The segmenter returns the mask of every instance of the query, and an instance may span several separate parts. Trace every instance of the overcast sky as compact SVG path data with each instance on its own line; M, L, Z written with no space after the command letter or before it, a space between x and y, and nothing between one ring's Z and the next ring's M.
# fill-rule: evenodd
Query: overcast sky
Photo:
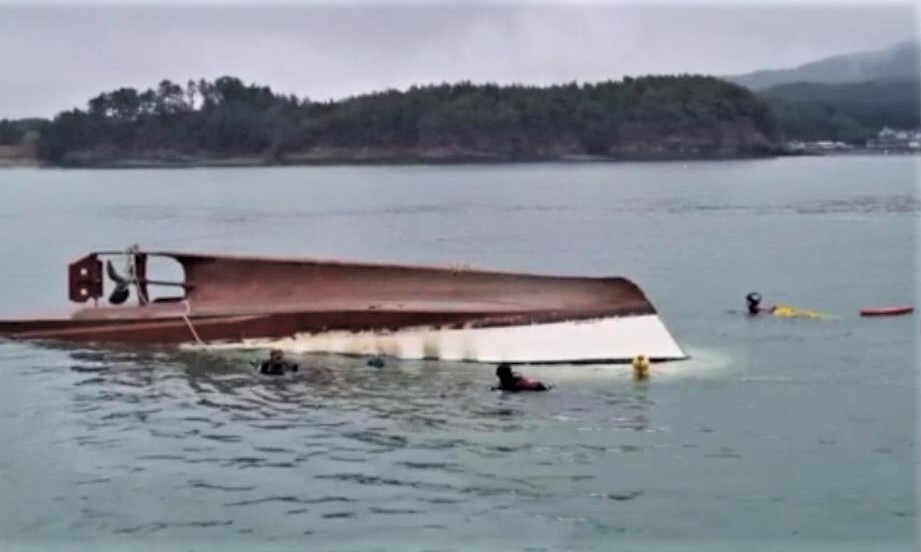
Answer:
M115 5L88 6L75 0L17 2L0 0L0 117L49 116L67 108L84 107L91 96L122 86L147 88L166 78L176 81L232 75L272 87L276 91L323 100L385 88L448 81L548 83L616 79L626 75L687 72L726 75L766 68L790 67L828 55L882 47L917 36L918 14L911 3L874 2L861 5L839 1L808 4L773 1L756 5L721 2L676 5L614 2L525 1L498 6L437 0L426 6L350 0L333 9L318 2L289 0L270 7L204 0L194 5L176 0L145 2L123 0Z

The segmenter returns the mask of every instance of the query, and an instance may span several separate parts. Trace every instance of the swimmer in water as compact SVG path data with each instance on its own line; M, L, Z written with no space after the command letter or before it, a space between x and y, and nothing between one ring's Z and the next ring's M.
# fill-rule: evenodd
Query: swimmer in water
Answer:
M496 375L499 380L499 386L491 388L494 390L498 390L515 392L522 391L545 391L550 389L550 386L546 385L541 381L531 380L513 372L509 364L505 363L500 363L496 370Z
M757 315L763 313L772 313L775 307L765 308L759 306L762 299L761 295L756 292L751 292L746 296L747 310L750 315Z
M633 370L634 379L637 381L644 381L648 379L650 374L651 363L645 355L639 355L633 359L631 363Z
M275 349L270 352L270 358L262 362L259 366L259 373L267 375L283 375L286 371L297 372L299 366L295 363L289 363L284 358L283 352L279 349Z
M749 315L754 316L760 314L769 314L776 317L793 318L809 318L818 319L823 318L826 316L815 311L801 309L786 305L775 305L768 308L760 307L761 297L757 292L751 292L746 297L747 308Z

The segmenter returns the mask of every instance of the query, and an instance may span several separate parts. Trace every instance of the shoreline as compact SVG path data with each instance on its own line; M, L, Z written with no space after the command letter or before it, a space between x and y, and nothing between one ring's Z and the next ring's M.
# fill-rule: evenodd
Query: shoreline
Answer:
M588 164L592 163L730 161L770 159L789 155L775 153L769 154L734 155L641 155L619 156L581 155L519 156L514 157L465 155L437 157L407 155L377 156L350 155L323 157L309 157L301 156L278 159L267 159L263 157L243 156L220 158L199 157L174 159L166 158L157 159L127 158L113 160L73 161L62 163L47 163L35 159L0 162L0 168L81 169L155 169L279 167L388 166L419 166L502 165L554 163Z
M765 160L792 157L856 156L860 155L891 156L918 155L919 151L883 151L868 149L859 150L816 152L777 152L761 154L685 155L623 155L617 156L579 155L521 156L516 157L460 155L456 156L434 157L405 155L379 156L348 155L324 157L312 157L300 156L278 159L250 156L219 158L195 157L176 159L165 158L159 159L127 158L114 160L47 163L34 158L0 159L0 170L18 168L53 169L93 169L97 170L223 168L289 167L411 166L506 165L551 163L590 164L633 162L653 163L658 162L697 162Z

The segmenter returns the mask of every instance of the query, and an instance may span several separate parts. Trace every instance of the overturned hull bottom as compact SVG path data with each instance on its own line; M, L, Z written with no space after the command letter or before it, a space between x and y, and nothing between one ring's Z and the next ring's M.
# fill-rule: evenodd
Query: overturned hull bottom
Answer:
M675 341L657 315L625 316L521 325L462 328L410 327L390 332L376 331L333 331L311 334L305 333L283 338L246 339L236 342L187 345L181 347L212 350L277 348L290 353L323 353L360 356L381 356L410 360L422 359L492 363L504 362L524 364L607 363L629 362L638 355L644 355L654 361L682 360L688 358Z

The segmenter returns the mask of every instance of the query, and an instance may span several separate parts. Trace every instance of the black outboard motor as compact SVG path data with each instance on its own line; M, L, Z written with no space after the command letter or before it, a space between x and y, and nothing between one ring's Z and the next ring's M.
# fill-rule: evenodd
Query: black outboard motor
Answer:
M750 292L746 297L747 306L749 314L753 315L758 314L760 310L759 306L762 299L759 293L755 292Z

